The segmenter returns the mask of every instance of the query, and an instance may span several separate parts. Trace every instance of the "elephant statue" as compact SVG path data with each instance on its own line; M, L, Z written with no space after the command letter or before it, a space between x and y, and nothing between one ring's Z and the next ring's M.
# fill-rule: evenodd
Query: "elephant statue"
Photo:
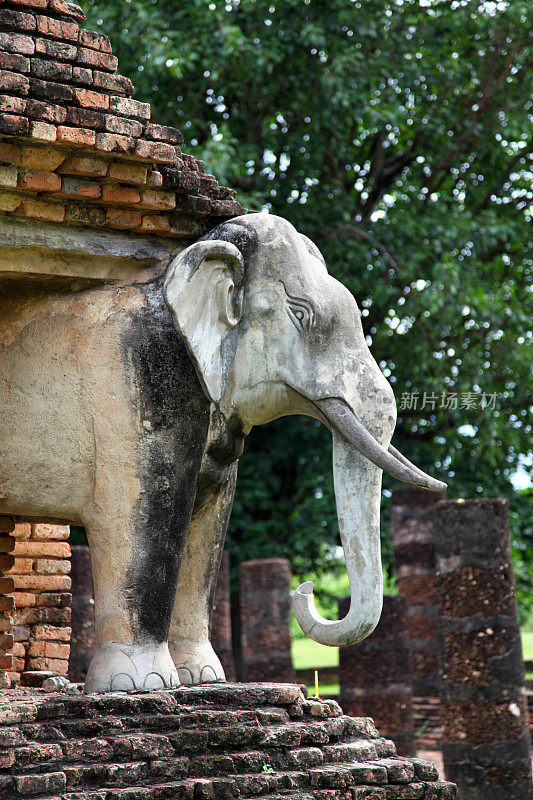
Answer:
M288 414L304 414L320 421L332 431L334 481L340 531L351 588L351 607L343 620L326 621L315 610L311 582L301 584L294 597L295 616L305 633L318 642L334 646L354 644L370 634L379 620L382 602L379 519L382 469L402 481L438 491L445 486L419 470L390 445L396 419L394 394L367 347L356 302L345 287L329 275L318 248L281 217L256 212L224 222L145 279L77 290L56 285L14 284L0 304L0 513L38 519L51 518L85 526L90 547L95 588L96 650L84 685L87 692L150 689L224 680L223 669L209 642L209 628L216 582L244 439L252 427Z

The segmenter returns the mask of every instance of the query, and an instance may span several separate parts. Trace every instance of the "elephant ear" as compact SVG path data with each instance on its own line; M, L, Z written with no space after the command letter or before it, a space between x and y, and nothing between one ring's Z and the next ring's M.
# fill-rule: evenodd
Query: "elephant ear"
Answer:
M177 329L185 343L205 392L211 401L220 403L225 393L229 374L235 355L238 332L236 328L241 318L242 306L244 266L242 254L232 243L221 240L205 240L196 243L187 248L174 259L168 268L164 284L163 295Z

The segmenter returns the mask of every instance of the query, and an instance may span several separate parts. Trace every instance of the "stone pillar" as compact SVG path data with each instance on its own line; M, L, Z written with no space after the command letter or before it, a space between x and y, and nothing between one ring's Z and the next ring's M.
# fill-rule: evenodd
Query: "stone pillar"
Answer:
M381 733L394 741L399 755L411 756L416 755L416 749L409 662L408 640L405 625L405 600L399 596L385 595L381 619L375 630L368 638L353 646L339 648L340 704L345 714L357 717L372 717ZM339 598L339 618L344 617L349 610L350 597Z
M530 800L533 795L531 781L530 743L520 632L518 627L514 577L511 560L507 501L500 499L448 500L435 509L435 538L438 574L440 578L441 639L443 678L441 694L443 726L442 750L446 774L457 783L461 800Z
M435 572L435 560L431 508L445 497L445 492L432 492L411 486L399 486L392 491L390 526L398 583L399 594L406 600L406 622L409 639L409 659L412 678L413 704L416 720L416 727L422 729L421 742L426 748L437 748L440 735L439 696L440 672L438 638L438 583Z
M210 638L212 645L222 664L228 681L235 681L235 667L233 655L230 597L230 571L229 554L225 551L222 556L215 596Z
M283 559L274 558L241 563L239 572L240 582L240 610L242 653L242 680L246 682L261 681L295 682L295 675L291 658L291 644L289 628L290 616L290 585L291 573L289 561Z
M95 641L95 622L94 593L91 562L89 547L85 545L71 547L72 612L71 625L72 629L68 676L72 682L84 682L94 651Z

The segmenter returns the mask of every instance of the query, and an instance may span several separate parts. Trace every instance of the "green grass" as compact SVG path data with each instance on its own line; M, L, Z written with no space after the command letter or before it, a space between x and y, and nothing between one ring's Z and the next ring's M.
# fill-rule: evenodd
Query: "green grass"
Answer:
M292 658L295 669L316 669L320 670L321 667L329 667L338 666L339 661L338 652L338 648L328 647L314 642L307 638L292 639Z

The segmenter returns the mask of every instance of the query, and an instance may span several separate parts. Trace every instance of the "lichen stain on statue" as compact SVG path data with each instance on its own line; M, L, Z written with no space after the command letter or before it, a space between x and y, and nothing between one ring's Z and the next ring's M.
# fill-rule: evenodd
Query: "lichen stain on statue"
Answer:
M86 691L140 690L224 680L223 669L209 642L209 626L219 565L235 487L237 463L246 433L254 426L288 414L305 414L326 424L333 435L333 471L340 530L351 588L351 607L345 619L326 621L315 611L311 583L304 583L294 594L295 615L306 634L318 642L334 646L353 644L368 635L378 622L382 600L379 518L382 469L403 481L438 490L445 486L423 473L389 445L397 418L393 393L367 347L356 302L345 287L329 275L318 248L285 220L272 215L250 214L225 222L179 254L161 276L157 270L143 283L100 286L79 291L51 290L28 282L23 292L10 291L0 304L0 362L4 378L0 383L0 514L59 518L85 526L93 564L96 612L96 651L86 681Z

